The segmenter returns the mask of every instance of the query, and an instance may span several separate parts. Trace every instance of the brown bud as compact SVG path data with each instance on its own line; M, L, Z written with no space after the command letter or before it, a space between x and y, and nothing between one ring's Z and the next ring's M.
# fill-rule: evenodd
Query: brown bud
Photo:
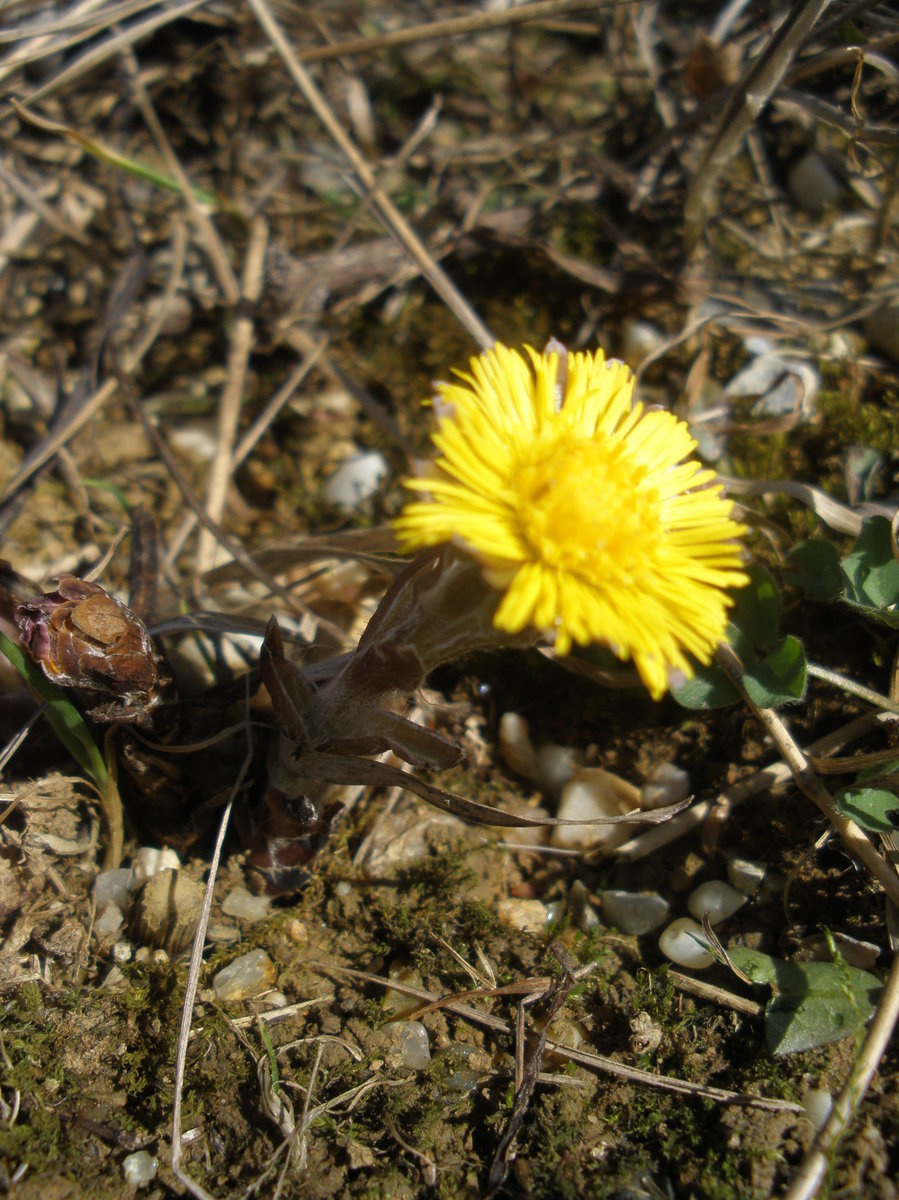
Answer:
M90 694L86 715L99 722L126 722L148 727L151 713L165 698L172 680L143 623L128 608L97 585L64 573L59 578L57 590L20 604L16 611L16 622L25 647L50 680L64 687L73 687Z

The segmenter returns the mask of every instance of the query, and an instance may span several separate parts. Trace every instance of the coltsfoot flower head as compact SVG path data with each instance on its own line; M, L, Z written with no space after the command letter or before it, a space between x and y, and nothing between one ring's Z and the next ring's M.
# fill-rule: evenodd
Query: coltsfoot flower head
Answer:
M404 481L421 499L408 503L394 525L402 548L412 550L453 540L480 561L489 582L504 592L495 614L495 626L513 634L532 626L553 640L557 653L567 654L573 644L605 643L622 659L632 659L653 698L664 694L672 671L692 676L691 655L706 664L724 636L730 599L725 589L746 583L737 538L746 530L734 521L713 472L688 459L696 444L685 425L666 410L647 411L633 400L634 377L626 365L597 353L569 353L555 342L541 354L526 346L524 354L498 344L471 361L469 373L458 373L459 382L438 384L439 427L433 438L440 453L432 475Z

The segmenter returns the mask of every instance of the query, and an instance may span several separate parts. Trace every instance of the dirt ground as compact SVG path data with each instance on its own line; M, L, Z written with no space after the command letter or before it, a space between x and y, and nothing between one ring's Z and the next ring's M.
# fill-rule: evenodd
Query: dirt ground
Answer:
M606 685L595 657L576 675L534 649L477 653L442 666L410 702L414 716L464 749L462 764L427 778L456 794L515 813L556 812L557 792L499 733L504 714L522 714L534 749L552 745L641 787L663 763L681 768L704 817L651 852L558 852L544 837L468 824L366 774L327 793L340 811L303 870L276 870L258 847L276 715L257 676L261 634L273 613L314 665L354 647L398 563L388 524L402 503L401 479L429 452L431 386L478 352L479 329L511 345L602 347L638 368L639 395L688 419L710 464L732 481L751 557L778 581L781 632L801 639L810 662L895 700L896 621L802 591L789 576L791 548L814 535L849 553L860 516L895 512L899 492L898 17L890 4L772 5L541 4L297 4L282 0L56 5L26 0L1 6L0 476L4 571L0 629L12 637L15 602L88 574L148 621L175 677L146 725L88 723L125 808L121 861L110 862L109 813L11 665L0 676L4 778L0 809L0 1186L23 1200L121 1196L137 1190L151 1198L187 1192L171 1168L176 1059L193 933L223 805L237 785L237 805L217 877L181 1091L182 1170L212 1197L615 1197L621 1200L733 1200L786 1194L816 1136L804 1103L841 1090L863 1050L865 1031L785 1055L768 1049L764 1007L771 994L718 963L700 973L668 962L654 932L628 935L610 918L603 892L658 893L681 918L692 889L749 859L765 880L718 932L722 943L800 962L837 959L887 980L892 958L885 891L786 775L745 786L780 756L757 716L742 704L702 712ZM817 1195L895 1200L899 1175L899 1056L888 1045L865 1097L828 1153ZM802 748L878 707L870 695L818 677L781 713ZM129 892L117 928L94 889L105 867L133 868L139 847L176 851L185 895ZM228 996L217 973L254 950L266 953L262 980ZM347 503L332 490L336 471L366 453L373 481ZM881 721L836 752L882 751L895 745L895 727ZM732 381L764 355L775 367L740 390ZM743 128L746 93L774 96Z

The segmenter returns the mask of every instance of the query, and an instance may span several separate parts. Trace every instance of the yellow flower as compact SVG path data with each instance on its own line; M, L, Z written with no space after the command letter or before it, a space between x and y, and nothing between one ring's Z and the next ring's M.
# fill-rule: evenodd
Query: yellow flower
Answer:
M526 356L499 344L471 361L469 373L458 372L459 382L438 384L439 427L433 439L440 453L430 477L405 480L406 487L426 497L407 504L394 526L403 549L412 550L453 540L482 562L488 582L505 592L494 615L495 626L512 634L532 626L553 639L556 652L565 655L576 644L605 643L622 659L632 659L654 699L665 693L671 672L694 673L688 653L706 664L725 635L730 598L724 589L745 584L737 538L746 530L731 518L731 503L723 498L713 472L688 459L696 444L685 425L666 410L647 411L633 401L634 377L626 365L597 353L569 353L554 341L542 355L526 346Z

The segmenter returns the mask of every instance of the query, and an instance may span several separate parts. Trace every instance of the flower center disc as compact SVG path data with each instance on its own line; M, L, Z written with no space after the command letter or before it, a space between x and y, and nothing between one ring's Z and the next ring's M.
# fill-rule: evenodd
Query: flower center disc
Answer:
M537 558L552 566L574 570L600 579L629 575L642 564L651 564L661 535L660 499L656 488L641 483L648 472L620 444L602 435L590 442L563 431L549 444L537 444L520 468L513 485L518 496L522 532Z

